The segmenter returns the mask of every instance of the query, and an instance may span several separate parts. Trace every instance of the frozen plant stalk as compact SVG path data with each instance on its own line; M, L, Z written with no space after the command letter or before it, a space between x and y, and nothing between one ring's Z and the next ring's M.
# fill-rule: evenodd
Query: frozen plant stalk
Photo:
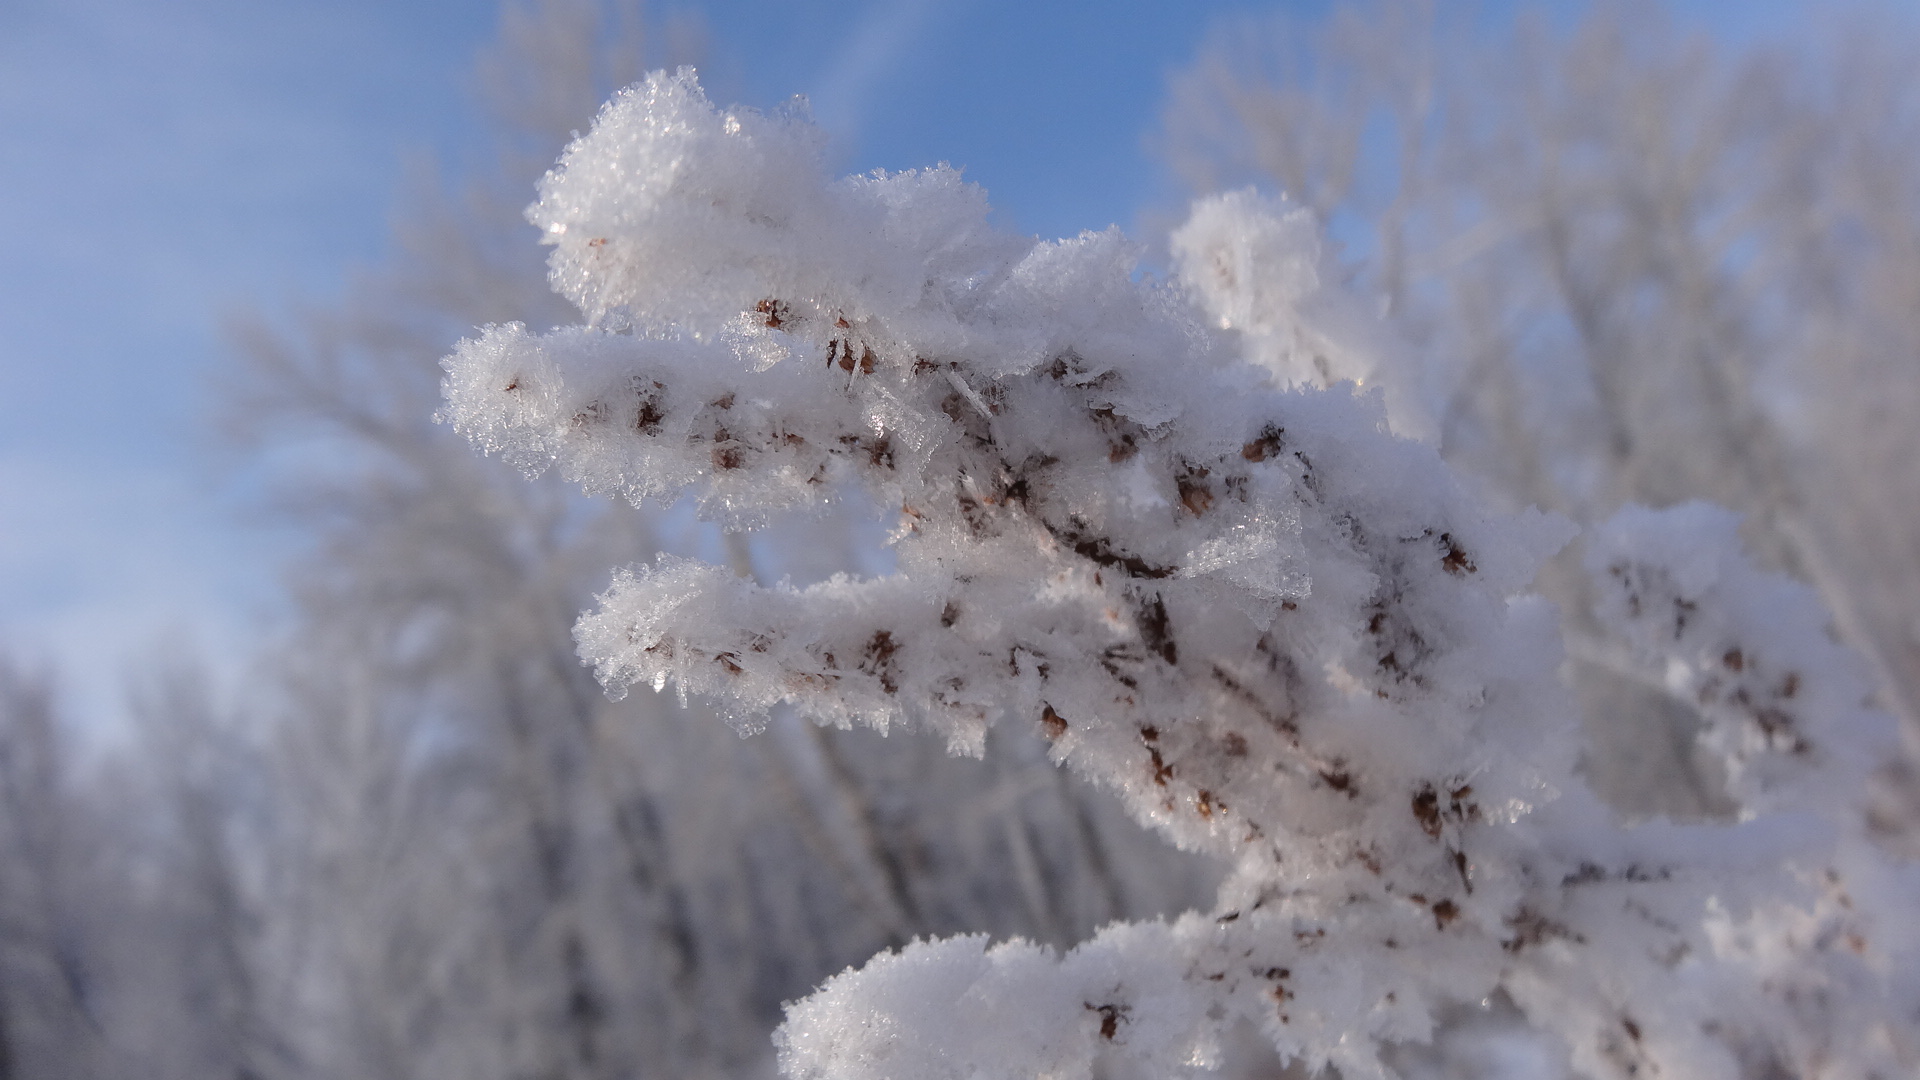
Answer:
M1116 230L1041 243L989 228L984 194L949 168L828 180L805 116L713 108L687 69L622 91L546 178L530 214L553 246L551 281L585 313L585 324L536 335L520 325L490 326L447 361L445 416L479 446L533 472L556 464L590 491L635 499L694 497L709 516L739 528L856 486L899 513L897 574L800 588L755 586L718 567L669 558L621 571L576 636L611 693L640 682L713 697L749 722L781 702L821 723L924 727L973 754L992 723L1037 724L1065 766L1118 792L1138 818L1233 865L1213 911L1108 929L1067 954L970 937L914 945L836 978L792 1010L777 1040L792 1077L1085 1076L1124 1060L1161 1075L1212 1068L1228 1028L1250 1022L1284 1055L1360 1077L1387 1075L1382 1046L1429 1037L1440 1009L1503 991L1589 1075L1895 1077L1915 1068L1911 879L1866 844L1855 798L1889 727L1861 706L1866 686L1823 634L1816 604L1741 562L1726 530L1647 511L1594 543L1622 637L1653 667L1719 664L1713 745L1736 757L1756 796L1739 825L1618 827L1574 773L1578 713L1562 681L1555 612L1521 591L1571 530L1539 515L1500 516L1466 495L1430 446L1392 436L1378 400L1343 388L1284 390L1274 373L1326 369L1288 351L1330 347L1312 241L1273 204L1244 194L1203 204L1182 258L1213 271L1194 291L1135 280L1137 252ZM1237 288L1262 298L1257 339L1220 325ZM1729 697L1760 674L1775 693L1764 721ZM1771 607L1738 599L1771 588Z

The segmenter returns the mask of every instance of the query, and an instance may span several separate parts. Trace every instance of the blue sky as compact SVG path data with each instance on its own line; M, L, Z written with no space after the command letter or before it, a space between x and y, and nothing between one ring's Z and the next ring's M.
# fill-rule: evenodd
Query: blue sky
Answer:
M30 658L58 660L86 707L108 707L119 697L124 660L157 641L196 638L206 651L234 656L272 592L274 549L263 536L239 528L207 476L203 407L224 317L244 305L334 295L350 266L378 258L386 240L386 208L408 155L457 143L469 121L462 88L473 51L492 31L487 4L206 0L0 0L0 383L0 639Z
M273 617L275 566L288 540L241 525L210 471L205 407L228 312L327 302L356 267L377 261L385 248L393 198L410 161L457 162L476 145L477 119L468 94L473 53L491 37L498 11L491 0L0 0L0 645L62 665L84 709L112 709L128 663L161 642L191 641L211 656L239 657ZM1122 224L1167 192L1143 141L1155 120L1167 74L1190 59L1212 19L1276 6L1224 0L1149 3L1011 0L716 0L671 6L700 12L712 43L709 82L716 96L764 105L805 92L849 171L950 161L987 186L1009 225L1046 236ZM1698 0L1678 5L1688 19L1724 38L1779 31L1811 9L1785 0ZM1311 17L1326 0L1299 0L1284 6Z

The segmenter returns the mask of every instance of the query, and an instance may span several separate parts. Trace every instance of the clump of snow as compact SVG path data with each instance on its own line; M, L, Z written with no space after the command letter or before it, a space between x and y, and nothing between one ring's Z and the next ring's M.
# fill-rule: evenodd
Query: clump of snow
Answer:
M1394 436L1380 398L1317 384L1369 372L1362 334L1343 338L1309 221L1245 195L1204 203L1176 240L1187 281L1158 286L1135 275L1138 250L1115 231L1039 243L990 228L984 194L948 169L830 179L804 115L715 109L686 70L623 91L547 177L531 214L554 246L553 282L586 312L587 325L537 335L518 325L487 327L447 360L445 417L483 449L636 501L693 495L708 515L739 528L852 491L899 511L894 575L765 588L701 563L667 558L621 571L576 636L610 693L640 682L716 698L747 725L779 705L826 724L918 727L976 754L992 724L1033 725L1063 765L1118 792L1141 821L1232 864L1215 908L1166 923L1113 926L1067 954L971 937L916 944L837 978L791 1009L780 1052L791 1077L1090 1076L1117 1061L1163 1076L1214 1067L1229 1032L1252 1026L1284 1057L1385 1077L1384 1047L1429 1038L1439 1017L1500 992L1590 1076L1736 1076L1754 1060L1816 1076L1896 1076L1920 1063L1911 1037L1912 875L1837 837L1858 824L1850 793L1885 731L1848 656L1823 635L1810 595L1745 565L1728 525L1705 510L1625 514L1595 542L1610 623L1716 718L1706 735L1734 764L1752 819L1734 826L1619 826L1573 771L1579 747L1553 610L1524 589L1572 530L1558 518L1499 514L1466 492L1430 446ZM1338 364L1314 380L1289 375L1308 352Z
M1268 370L1281 386L1329 387L1342 382L1382 385L1395 432L1410 437L1431 437L1435 428L1404 365L1396 363L1392 345L1354 297L1335 285L1335 271L1323 253L1319 225L1309 210L1246 189L1196 200L1187 221L1168 238L1180 280L1217 329L1238 334L1244 359Z
M1821 810L1841 821L1865 813L1864 778L1893 752L1896 736L1891 717L1868 708L1874 687L1864 662L1839 644L1828 631L1828 617L1813 589L1783 576L1759 571L1740 553L1737 516L1711 504L1691 503L1662 513L1629 506L1595 533L1586 560L1600 592L1599 615L1676 694L1696 702L1707 725L1701 741L1725 761L1734 796L1751 811L1789 807Z

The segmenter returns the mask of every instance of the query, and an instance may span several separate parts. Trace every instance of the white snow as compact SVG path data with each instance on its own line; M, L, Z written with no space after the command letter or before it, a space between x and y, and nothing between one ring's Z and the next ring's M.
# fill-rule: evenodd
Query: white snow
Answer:
M1094 1076L1120 1066L1165 1076L1217 1066L1230 1031L1252 1024L1283 1057L1383 1077L1388 1047L1428 1038L1448 1011L1502 994L1586 1075L1735 1077L1754 1060L1822 1078L1912 1075L1914 876L1867 843L1858 793L1892 729L1866 706L1859 664L1827 636L1812 593L1748 565L1727 518L1708 508L1626 512L1589 542L1608 631L1706 708L1708 745L1727 756L1746 817L1731 825L1621 827L1577 774L1578 716L1562 677L1556 612L1524 591L1571 529L1539 514L1503 515L1467 492L1394 402L1338 384L1392 371L1366 350L1370 329L1318 270L1318 238L1301 214L1244 194L1202 203L1176 241L1185 281L1162 286L1136 278L1137 248L1115 231L1039 243L989 227L985 194L948 169L830 179L805 115L715 109L686 70L623 91L547 177L531 215L553 245L552 278L587 323L538 335L519 325L488 327L447 360L445 417L481 447L534 471L554 465L592 491L639 500L692 494L711 517L739 528L855 490L900 513L893 575L764 588L719 567L670 558L620 571L576 636L611 693L641 682L718 699L748 727L778 704L823 723L919 727L972 754L992 724L1038 725L1063 765L1120 793L1138 819L1233 866L1214 908L1165 924L1114 925L1067 954L971 936L917 944L838 977L791 1010L779 1044L790 1077Z

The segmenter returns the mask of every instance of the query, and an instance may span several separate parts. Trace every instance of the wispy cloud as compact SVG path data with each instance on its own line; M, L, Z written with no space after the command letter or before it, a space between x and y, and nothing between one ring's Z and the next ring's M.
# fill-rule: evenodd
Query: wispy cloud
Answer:
M823 127L851 143L862 135L870 105L882 84L896 72L917 43L922 40L945 5L938 0L878 0L868 6L846 43L830 60L823 79L810 96L816 119Z

